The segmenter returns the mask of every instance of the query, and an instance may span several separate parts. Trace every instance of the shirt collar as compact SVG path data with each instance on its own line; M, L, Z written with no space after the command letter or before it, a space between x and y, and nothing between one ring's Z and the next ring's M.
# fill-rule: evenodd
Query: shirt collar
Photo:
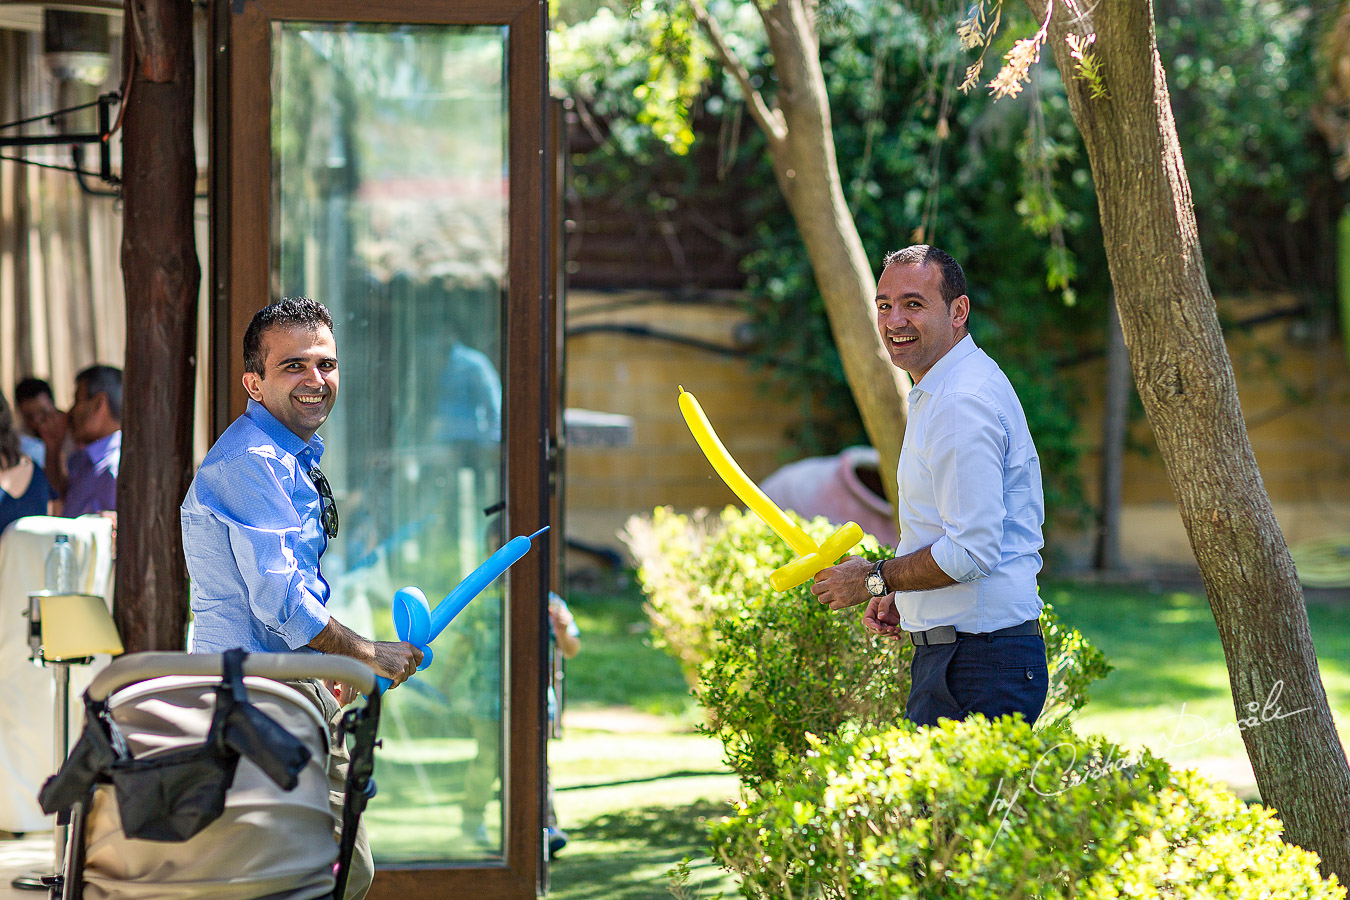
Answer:
M943 355L911 390L911 397L915 394L932 394L946 377L963 360L978 350L971 335L967 334Z
M86 451L91 458L97 460L102 458L107 454L115 450L120 450L121 431L120 429L87 445Z
M321 437L316 433L308 442L304 441L266 409L264 404L249 398L245 414L265 435L275 442L280 449L299 458L309 449L316 465L322 455L324 446Z

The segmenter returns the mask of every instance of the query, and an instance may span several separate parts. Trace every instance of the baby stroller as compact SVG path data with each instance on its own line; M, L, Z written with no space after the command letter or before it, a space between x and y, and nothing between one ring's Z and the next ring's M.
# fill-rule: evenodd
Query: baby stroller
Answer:
M45 812L69 816L70 836L62 871L51 897L66 900L308 900L343 897L359 818L375 787L370 777L381 701L372 669L350 658L319 654L248 654L238 649L224 654L144 653L120 657L99 674L85 694L86 720L80 739L59 772L44 785L39 800ZM328 775L329 731L313 703L283 680L328 679L355 686L368 699L344 714L340 731L356 736L347 778L341 843L334 842Z

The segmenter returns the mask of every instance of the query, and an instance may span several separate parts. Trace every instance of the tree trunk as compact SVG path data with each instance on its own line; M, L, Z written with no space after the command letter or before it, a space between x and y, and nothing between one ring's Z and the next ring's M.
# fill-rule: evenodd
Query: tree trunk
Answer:
M1222 640L1237 714L1263 800L1279 812L1287 840L1320 854L1323 872L1350 879L1350 774L1319 675L1300 583L1254 458L1202 260L1192 202L1154 32L1152 3L1106 0L1084 13L1055 2L1049 41L1066 84L1071 111L1086 144L1097 193L1108 260L1135 382L1161 450ZM1078 75L1065 35L1096 33L1092 50L1099 58L1107 97L1092 99L1089 84ZM1045 15L1044 0L1027 0L1035 15Z
M769 140L774 172L806 247L853 398L859 408L867 434L880 456L880 467L888 500L896 502L896 473L907 412L907 398L911 383L907 374L893 365L882 343L876 325L874 304L876 281L843 193L838 169L826 87L820 66L818 40L811 14L802 0L784 0L759 6L773 54L779 85L777 100L786 128L782 140Z
M191 478L197 308L200 271L193 236L193 209L196 175L193 134L194 92L192 5L174 0L127 0L125 43L131 69L123 118L124 230L122 252L127 321L122 454L118 483L119 520L115 618L127 651L185 649L188 602L187 572L181 544L179 508Z
M1108 306L1106 381L1103 416L1098 529L1094 563L1097 570L1105 572L1118 570L1121 566L1120 541L1120 522L1123 482L1123 467L1129 406L1129 358L1122 332L1118 310L1113 297Z

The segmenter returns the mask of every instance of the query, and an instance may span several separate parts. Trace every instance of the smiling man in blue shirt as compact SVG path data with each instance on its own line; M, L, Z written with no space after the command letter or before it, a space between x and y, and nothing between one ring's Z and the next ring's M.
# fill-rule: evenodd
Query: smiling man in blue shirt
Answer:
M1038 456L1020 402L1004 373L973 341L967 329L970 306L964 274L956 260L937 248L915 244L887 256L875 296L878 327L893 364L909 373L914 383L898 469L900 538L895 557L875 564L853 556L818 574L812 589L820 601L837 610L866 603L865 624L875 632L897 638L906 634L915 647L906 717L918 724L935 724L939 718L960 719L977 711L991 718L1017 712L1033 723L1043 707L1048 685L1045 647L1038 620L1042 606L1037 590L1044 507Z
M342 625L326 609L331 590L321 571L320 558L340 525L330 487L318 467L324 443L316 433L333 408L340 382L332 318L326 308L309 298L287 298L264 308L254 316L244 336L244 386L250 398L245 413L228 427L203 460L181 507L184 552L192 582L193 652L218 653L238 646L251 653L307 650L349 656L364 662L397 685L413 675L423 653L408 642L372 642ZM364 897L374 870L362 826L352 864L346 898ZM316 681L295 683L333 724L346 691L338 687L338 697ZM336 742L330 755L329 774L338 822L347 757L345 747Z

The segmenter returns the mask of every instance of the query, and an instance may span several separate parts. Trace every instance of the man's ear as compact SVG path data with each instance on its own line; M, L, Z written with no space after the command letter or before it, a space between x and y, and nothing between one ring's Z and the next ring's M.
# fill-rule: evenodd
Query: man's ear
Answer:
M242 377L242 383L249 396L254 400L260 402L262 401L262 394L260 384L262 377L253 372L245 372Z
M951 307L951 317L953 326L958 329L964 327L967 323L970 311L970 300L968 296L964 294L953 300Z

